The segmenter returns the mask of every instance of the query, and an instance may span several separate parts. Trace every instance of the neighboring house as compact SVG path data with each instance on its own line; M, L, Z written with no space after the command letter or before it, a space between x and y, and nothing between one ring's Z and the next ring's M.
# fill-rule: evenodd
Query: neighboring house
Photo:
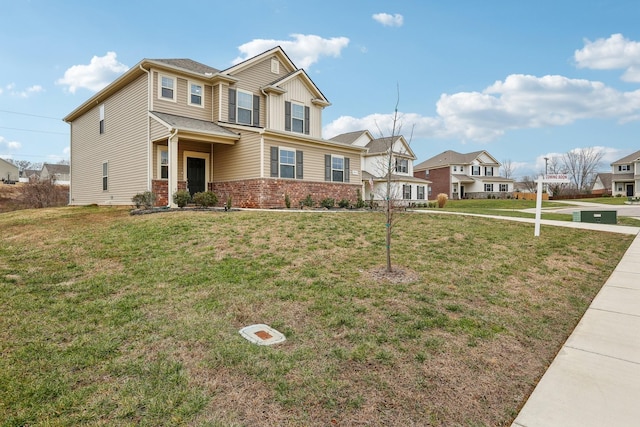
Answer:
M640 196L640 151L635 152L612 163L612 179L611 177L612 193L614 196L619 195L631 197L635 197Z
M0 182L14 182L18 181L19 177L19 170L17 166L10 162L0 158Z
M39 178L40 170L29 169L25 169L21 171L20 172L20 177L19 181L23 183L27 183L34 180L39 180Z
M368 200L372 198L377 201L385 200L387 195L388 162L390 153L392 163L391 184L390 195L392 199L401 200L407 203L418 203L427 201L430 195L429 188L430 181L413 176L413 162L416 158L408 143L403 136L374 138L368 130L361 130L335 136L330 140L368 149L361 157L360 168L362 172L362 191L363 199Z
M612 179L613 173L597 173L596 177L592 186L591 193L597 195L612 195Z
M70 181L70 166L63 164L52 164L44 163L40 172L39 176L41 180L46 180L53 179L53 182L58 185L69 185Z
M297 68L279 46L222 71L189 59L144 59L64 118L71 126L71 179L70 196L72 205L99 204L131 205L133 195L149 190L157 194L157 204L174 206L172 195L180 189L194 193L209 190L215 192L222 204L231 198L233 206L270 208L284 206L286 195L295 207L309 194L317 201L327 198L356 201L357 190L361 188L360 157L365 148L323 139L321 135L323 109L331 105L304 70Z
M464 154L448 150L414 166L414 176L430 180L434 197L441 193L447 194L450 199L474 198L505 197L512 194L514 187L514 180L498 176L501 164L485 150Z

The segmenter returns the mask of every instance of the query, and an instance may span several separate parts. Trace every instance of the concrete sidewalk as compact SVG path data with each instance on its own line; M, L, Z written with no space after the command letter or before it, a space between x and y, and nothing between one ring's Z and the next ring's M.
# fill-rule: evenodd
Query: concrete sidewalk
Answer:
M640 426L640 235L638 235L588 309L572 334L561 349L511 426L515 427L588 427L615 426Z

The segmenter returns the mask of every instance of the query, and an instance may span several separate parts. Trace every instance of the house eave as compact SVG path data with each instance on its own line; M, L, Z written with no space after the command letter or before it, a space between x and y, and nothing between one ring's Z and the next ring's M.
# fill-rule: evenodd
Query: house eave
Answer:
M366 152L367 148L354 146L349 144L345 144L323 139L300 134L274 130L270 129L265 129L263 133L265 137L270 137L293 142L305 142L342 149L359 153Z

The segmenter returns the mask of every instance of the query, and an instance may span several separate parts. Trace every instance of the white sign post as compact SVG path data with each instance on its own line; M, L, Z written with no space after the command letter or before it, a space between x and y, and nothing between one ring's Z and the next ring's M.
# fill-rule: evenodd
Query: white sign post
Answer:
M541 210L542 208L542 195L543 183L569 183L570 181L567 174L554 174L552 175L539 176L537 183L536 213L535 218L535 222L534 237L538 237L540 234Z

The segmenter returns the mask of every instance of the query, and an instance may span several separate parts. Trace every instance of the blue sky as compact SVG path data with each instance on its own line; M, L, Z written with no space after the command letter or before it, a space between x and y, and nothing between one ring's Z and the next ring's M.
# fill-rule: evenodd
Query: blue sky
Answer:
M511 160L516 178L544 170L544 157L556 157L575 148L595 147L604 153L603 170L609 170L609 163L640 148L640 2L620 0L450 1L435 0L393 1L326 0L315 2L276 0L229 2L183 0L179 2L40 0L9 0L0 7L0 157L37 162L56 162L69 156L69 126L60 119L105 85L144 58L189 58L221 69L280 44L299 68L304 68L332 104L323 111L323 137L366 128L377 136L390 130L389 118L398 98L403 132L420 162L449 148L463 153L485 149L499 161Z

